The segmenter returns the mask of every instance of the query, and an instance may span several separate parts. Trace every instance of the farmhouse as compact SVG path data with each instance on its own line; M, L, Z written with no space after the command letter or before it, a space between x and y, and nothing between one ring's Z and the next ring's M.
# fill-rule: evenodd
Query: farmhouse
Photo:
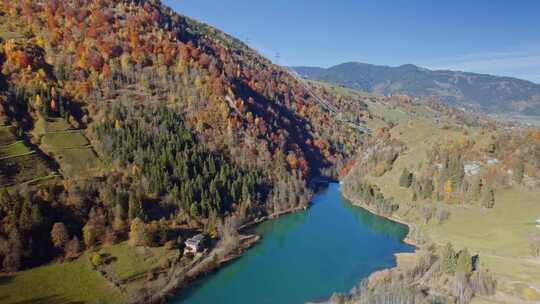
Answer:
M204 244L205 238L204 234L198 234L193 237L185 241L185 243L184 254L189 253L194 254L199 252L203 250L204 248Z

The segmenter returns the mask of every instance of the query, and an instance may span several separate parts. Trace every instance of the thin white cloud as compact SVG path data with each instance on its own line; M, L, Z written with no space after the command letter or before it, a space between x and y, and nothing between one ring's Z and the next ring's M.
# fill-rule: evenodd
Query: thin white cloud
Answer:
M450 58L442 58L423 63L423 65L431 69L446 69L480 73L485 73L499 75L516 77L525 79L540 83L540 46L530 46L518 50L503 52L488 52L467 54Z

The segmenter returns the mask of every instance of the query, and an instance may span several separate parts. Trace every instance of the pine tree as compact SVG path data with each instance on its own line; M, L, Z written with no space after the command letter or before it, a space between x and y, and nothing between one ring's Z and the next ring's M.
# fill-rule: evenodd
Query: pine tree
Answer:
M486 208L493 208L495 203L495 198L493 189L489 186L486 186L483 192L482 205Z
M422 193L423 199L426 199L431 198L434 190L433 182L432 182L431 178L426 178L422 189Z
M441 251L439 255L441 263L441 270L446 273L452 273L455 271L456 267L457 259L456 254L451 243L447 243L446 245L441 248Z
M406 168L404 168L400 177L399 181L399 185L402 187L409 188L412 184L413 178L413 174L409 172Z
M513 176L515 181L520 184L522 183L524 177L524 173L525 169L523 161L519 160L517 163L514 170L514 174Z

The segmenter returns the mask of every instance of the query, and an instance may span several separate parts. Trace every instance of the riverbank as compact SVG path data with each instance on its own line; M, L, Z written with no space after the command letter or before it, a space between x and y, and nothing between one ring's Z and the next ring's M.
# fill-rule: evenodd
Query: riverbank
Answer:
M408 231L407 236L402 241L413 246L418 247L419 245L417 241L414 236L416 233L416 228L415 224L409 222L394 215L389 216L379 212L375 209L368 205L364 203L360 200L352 197L353 196L345 191L341 191L342 196L353 205L364 209L375 215L383 217L391 221L404 225L408 227Z
M326 189L318 193L314 198L308 212L296 212L275 220L266 221L255 227L251 232L264 236L253 248L243 253L242 258L194 284L187 290L183 291L172 303L204 304L209 303L227 303L244 304L252 302L293 304L329 298L333 292L347 292L361 280L377 270L395 266L395 252L411 252L415 249L401 241L408 232L405 226L374 215L364 209L352 207L341 194L338 183L331 183ZM366 246L372 247L366 251Z
M528 258L526 235L535 227L527 223L534 223L534 210L538 210L539 206L535 202L535 196L528 193L519 193L512 189L498 192L497 205L492 210L485 210L480 206L474 205L464 208L457 206L451 209L452 213L449 219L442 224L430 223L426 228L427 238L439 246L450 242L455 248L460 249L466 248L474 254L479 254L482 265L488 269L497 281L497 287L495 295L487 296L474 296L472 303L533 303L540 301L540 291L537 287L540 281L540 268L537 267L539 261ZM381 214L352 195L344 190L343 195L351 204L388 219L406 225L410 229L404 241L417 247L414 258L409 254L396 254L397 264L396 269L405 268L412 264L422 249L421 244L415 237L418 223L413 223L396 216L389 216ZM378 272L369 277L375 279L385 274ZM507 246L508 240L512 240L512 246ZM487 235L497 235L501 237L486 237ZM517 209L516 204L524 207ZM521 234L511 233L518 230Z
M223 249L219 247L215 248L210 252L198 259L199 261L192 268L185 272L185 279L171 284L171 281L164 286L152 296L150 302L155 303L163 303L175 296L181 291L189 288L195 282L217 271L231 262L243 256L243 254L261 240L262 236L255 234L239 234L239 241L238 246L230 249L228 253L222 253ZM245 232L251 228L266 221L275 219L288 214L300 211L306 210L310 205L291 208L264 216L253 220L240 226L237 230L240 233Z

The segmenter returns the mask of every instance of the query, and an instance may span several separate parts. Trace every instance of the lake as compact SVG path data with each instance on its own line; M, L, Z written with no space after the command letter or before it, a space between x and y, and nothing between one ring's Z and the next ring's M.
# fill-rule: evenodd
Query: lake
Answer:
M262 240L238 259L205 278L198 281L190 288L183 291L172 303L202 304L219 303L223 304L266 303L301 303L328 299L333 292L347 292L364 278L375 271L395 266L395 252L412 252L415 248L402 242L408 232L407 227L372 214L363 209L353 206L342 197L337 183L332 183L315 196L311 208L305 211L286 215L274 220L266 221L254 228L254 232L263 236Z

